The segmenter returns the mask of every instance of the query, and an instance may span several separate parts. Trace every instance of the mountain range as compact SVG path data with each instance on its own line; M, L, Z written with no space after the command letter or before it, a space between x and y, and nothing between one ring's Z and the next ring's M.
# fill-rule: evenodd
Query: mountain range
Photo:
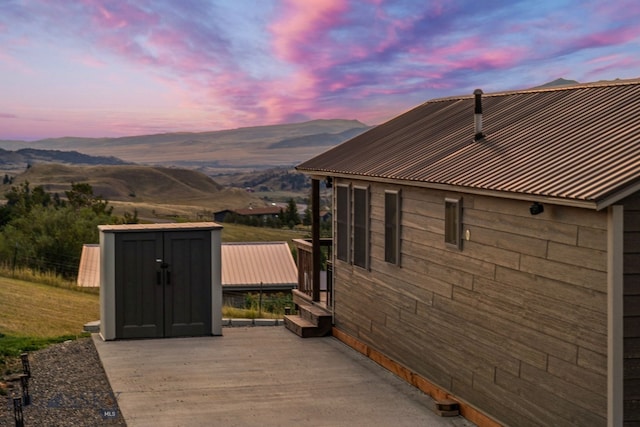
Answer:
M209 132L194 133L182 132L112 138L93 138L65 137L27 142L23 141L0 140L0 160L21 157L23 161L92 164L112 164L116 162L161 165L197 169L207 173L244 169L260 169L278 166L293 166L371 128L356 120L337 120L317 120L300 123L242 128ZM75 153L66 157L59 153L63 150ZM5 150L17 150L13 154ZM97 157L92 159L81 155Z

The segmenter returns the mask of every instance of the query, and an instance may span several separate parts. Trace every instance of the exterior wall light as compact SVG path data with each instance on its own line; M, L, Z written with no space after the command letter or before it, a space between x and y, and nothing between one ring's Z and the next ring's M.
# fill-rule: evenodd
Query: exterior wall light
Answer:
M544 212L544 207L541 203L537 202L535 202L530 206L529 210L531 215L536 215L540 214Z

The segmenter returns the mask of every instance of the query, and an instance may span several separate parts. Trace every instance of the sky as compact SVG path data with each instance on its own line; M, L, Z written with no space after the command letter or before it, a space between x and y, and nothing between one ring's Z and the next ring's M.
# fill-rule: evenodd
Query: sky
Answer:
M587 82L640 77L640 3L636 0L502 0L358 0L0 0L0 139L31 140L68 136L89 137L112 137L173 132L199 132L325 119L356 119L368 125L380 124L430 99L469 94L481 87L485 93L529 88L560 78Z

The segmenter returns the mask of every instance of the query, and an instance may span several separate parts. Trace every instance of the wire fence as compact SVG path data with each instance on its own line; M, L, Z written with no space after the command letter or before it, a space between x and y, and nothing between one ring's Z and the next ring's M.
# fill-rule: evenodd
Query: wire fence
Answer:
M52 272L60 275L67 279L73 280L77 278L78 271L80 260L80 255L67 255L59 252L43 251L35 255L26 250L22 250L17 245L12 254L4 259L0 260L11 272L15 273L17 269L24 268L28 268L40 273L48 272Z

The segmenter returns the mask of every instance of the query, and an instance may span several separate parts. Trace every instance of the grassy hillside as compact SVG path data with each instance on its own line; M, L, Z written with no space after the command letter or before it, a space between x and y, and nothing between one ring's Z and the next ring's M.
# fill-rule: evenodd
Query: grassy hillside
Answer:
M225 209L246 207L250 205L259 206L265 203L261 199L241 189L223 187L207 176L197 171L163 167L132 165L102 166L71 166L55 164L42 164L33 166L20 175L15 176L13 183L0 185L0 194L4 194L13 185L28 181L32 187L42 185L46 191L64 196L64 191L69 190L72 182L85 182L91 184L95 194L107 199L118 211L132 211L136 208L140 215L148 217L159 216L176 216L193 219L199 214L203 220L212 212Z

